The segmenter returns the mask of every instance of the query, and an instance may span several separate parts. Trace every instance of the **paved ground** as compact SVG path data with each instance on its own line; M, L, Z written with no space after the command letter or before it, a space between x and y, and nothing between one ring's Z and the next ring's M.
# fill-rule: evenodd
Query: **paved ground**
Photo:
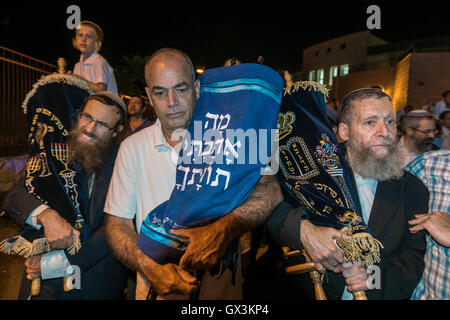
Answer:
M0 300L13 300L17 299L19 289L24 268L23 262L25 261L23 257L8 255L0 253ZM4 217L0 217L0 241L16 233L19 229L17 225L8 218Z

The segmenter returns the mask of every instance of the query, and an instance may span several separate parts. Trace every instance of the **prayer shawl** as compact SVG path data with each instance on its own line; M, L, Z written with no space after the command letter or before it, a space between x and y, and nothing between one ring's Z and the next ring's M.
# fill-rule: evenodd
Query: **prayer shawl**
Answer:
M341 148L327 118L325 98L328 92L324 85L313 82L298 82L285 89L278 119L279 137L279 162L280 168L278 174L281 185L291 197L286 200L296 207L305 206L308 213L308 220L314 224L320 226L332 227L343 231L352 237L352 241L346 241L337 240L337 244L344 252L345 261L362 261L364 265L369 266L379 261L379 252L381 244L373 238L369 229L363 220L357 199L350 178L350 173L343 164L344 158Z
M232 211L236 207L243 203L253 190L270 160L272 145L276 135L276 125L282 93L283 82L278 73L266 66L257 64L242 64L233 66L207 70L199 76L200 86L200 96L196 104L192 119L183 140L179 155L176 176L176 184L170 198L148 214L142 224L137 244L142 251L159 263L178 263L188 244L188 239L172 234L169 229L188 228L208 224Z
M28 135L28 143L30 158L26 166L26 177L25 188L32 194L57 212L73 226L81 232L81 239L85 239L86 231L84 211L78 198L77 172L71 168L69 161L69 152L66 141L69 132L76 118L76 111L80 109L85 98L93 93L85 81L68 75L52 74L41 78L27 95L22 105L26 116ZM26 225L22 231L0 243L0 250L9 254L17 254L26 257L44 253L51 250L44 237L43 227L37 230L30 226ZM71 254L75 254L81 244L74 239L74 246L67 251Z

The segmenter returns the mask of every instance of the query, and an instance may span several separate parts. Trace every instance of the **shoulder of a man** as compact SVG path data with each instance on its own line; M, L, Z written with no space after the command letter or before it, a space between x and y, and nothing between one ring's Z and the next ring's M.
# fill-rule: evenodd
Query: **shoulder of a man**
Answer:
M404 175L400 181L402 185L402 189L404 193L404 198L408 204L415 204L419 205L420 204L428 207L429 193L428 189L424 182L416 176L410 172L404 171Z
M159 128L155 127L155 124L153 124L147 127L146 127L141 130L134 133L123 140L120 145L120 149L130 150L139 149L143 146L140 145L145 141L145 143L151 145L155 145L156 141L156 132Z

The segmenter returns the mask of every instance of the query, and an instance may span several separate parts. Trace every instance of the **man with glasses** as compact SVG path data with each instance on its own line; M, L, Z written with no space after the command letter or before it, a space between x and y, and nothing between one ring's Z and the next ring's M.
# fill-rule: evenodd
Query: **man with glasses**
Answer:
M67 142L70 152L70 160L78 175L79 197L86 211L88 234L77 254L73 256L64 254L64 250L55 250L45 254L30 257L25 262L25 272L18 299L26 299L29 295L31 280L39 278L43 280L40 294L35 299L122 299L125 285L125 269L112 255L106 241L103 209L118 147L113 140L122 129L127 110L123 101L115 94L108 92L99 92L87 98L74 126L69 134ZM75 229L53 209L44 204L32 194L28 193L22 180L4 200L3 207L13 219L38 229L43 227L45 231L45 238L52 248L61 249L71 247L74 234L79 237L79 231ZM67 275L76 265L80 271L79 283L81 287L65 293L60 278Z
M402 137L400 141L400 145L403 145L409 155L407 158L405 165L410 162L418 156L426 152L439 149L433 142L439 132L436 121L433 115L423 110L414 110L401 117L399 124L399 129L402 134Z

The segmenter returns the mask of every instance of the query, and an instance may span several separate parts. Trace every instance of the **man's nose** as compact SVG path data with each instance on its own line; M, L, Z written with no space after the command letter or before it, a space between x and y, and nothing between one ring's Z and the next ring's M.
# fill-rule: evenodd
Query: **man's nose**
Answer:
M376 132L378 136L388 137L387 136L389 135L389 131L384 121L380 121L377 123Z
M86 132L92 132L94 131L96 126L96 122L95 121L91 121L84 126Z
M168 106L171 107L176 106L178 102L175 93L169 90L167 97L168 101Z

